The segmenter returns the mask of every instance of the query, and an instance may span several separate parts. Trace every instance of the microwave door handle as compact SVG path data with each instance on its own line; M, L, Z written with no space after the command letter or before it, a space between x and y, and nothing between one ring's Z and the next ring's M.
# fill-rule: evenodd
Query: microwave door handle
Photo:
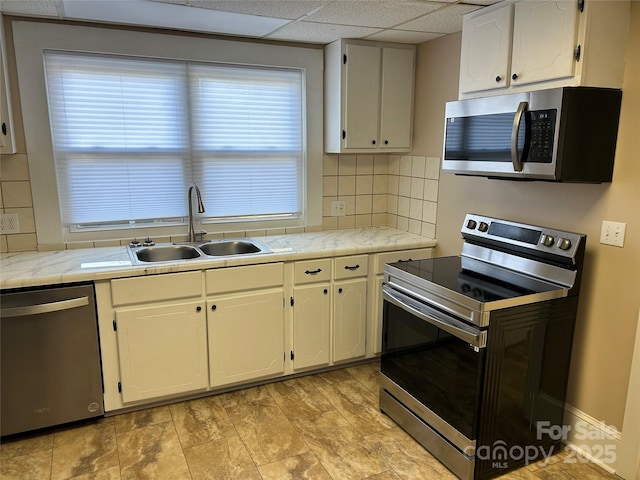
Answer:
M520 102L516 112L514 118L511 137L511 157L514 171L519 172L523 170L523 165L521 160L518 155L518 133L522 119L528 105L528 102Z

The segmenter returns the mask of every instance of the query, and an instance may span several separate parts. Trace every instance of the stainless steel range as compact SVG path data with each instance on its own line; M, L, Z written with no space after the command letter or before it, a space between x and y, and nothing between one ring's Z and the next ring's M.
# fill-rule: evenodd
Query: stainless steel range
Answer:
M490 478L557 453L563 448L552 427L562 423L570 356L586 239L585 235L476 215L467 214L461 230L464 240L461 255L385 265L383 291L384 307L381 370L380 408L423 445L455 474L464 480Z

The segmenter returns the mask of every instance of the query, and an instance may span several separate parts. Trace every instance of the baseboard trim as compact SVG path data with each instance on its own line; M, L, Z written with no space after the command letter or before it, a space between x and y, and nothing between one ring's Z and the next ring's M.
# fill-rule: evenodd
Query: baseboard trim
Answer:
M574 451L576 455L570 455L569 459L578 462L593 462L611 474L616 474L616 460L620 450L622 435L618 429L585 413L571 405L566 404L563 424L567 429L564 443Z

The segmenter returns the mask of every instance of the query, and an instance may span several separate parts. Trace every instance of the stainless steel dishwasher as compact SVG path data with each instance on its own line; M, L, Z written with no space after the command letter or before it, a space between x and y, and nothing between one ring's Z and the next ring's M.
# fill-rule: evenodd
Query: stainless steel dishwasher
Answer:
M4 291L0 294L0 402L0 436L9 435L103 415L103 395L94 289L92 284Z

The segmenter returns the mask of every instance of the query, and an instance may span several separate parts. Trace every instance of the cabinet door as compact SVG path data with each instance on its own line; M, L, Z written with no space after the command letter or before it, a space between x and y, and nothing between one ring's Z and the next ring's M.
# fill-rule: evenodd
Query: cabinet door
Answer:
M346 44L347 61L345 68L344 129L346 133L344 144L344 148L378 148L378 135L380 107L380 73L381 49L376 46L367 46L351 44Z
M0 153L7 154L12 154L16 152L12 129L11 106L11 98L8 89L8 80L6 64L6 56L3 27L0 20L0 122L1 126L0 137Z
M214 387L278 375L284 373L284 340L283 297L282 290L252 294L218 298L207 302L209 343L210 373L210 385Z
M331 299L329 283L325 284L318 284L294 288L293 325L293 348L294 357L293 361L294 369L301 369L329 364L330 358L330 329Z
M195 302L174 305L126 310L116 310L117 336L123 402L129 402L203 389L207 388L208 372L207 365L206 314L202 304Z
M459 89L462 93L506 87L509 83L509 65L511 50L513 11L514 6L510 5L500 9L466 19L463 24L460 71Z
M384 47L382 53L381 107L380 118L380 147L386 149L411 148L412 121L414 81L414 62L415 54L414 50Z
M545 1L536 0L519 2L515 4L515 11L513 31L513 44L511 68L511 82L512 86L572 76L574 72L575 60L574 55L578 10L575 0Z
M337 282L334 287L334 317L333 340L333 360L337 362L364 356L366 352L366 278L360 280Z

